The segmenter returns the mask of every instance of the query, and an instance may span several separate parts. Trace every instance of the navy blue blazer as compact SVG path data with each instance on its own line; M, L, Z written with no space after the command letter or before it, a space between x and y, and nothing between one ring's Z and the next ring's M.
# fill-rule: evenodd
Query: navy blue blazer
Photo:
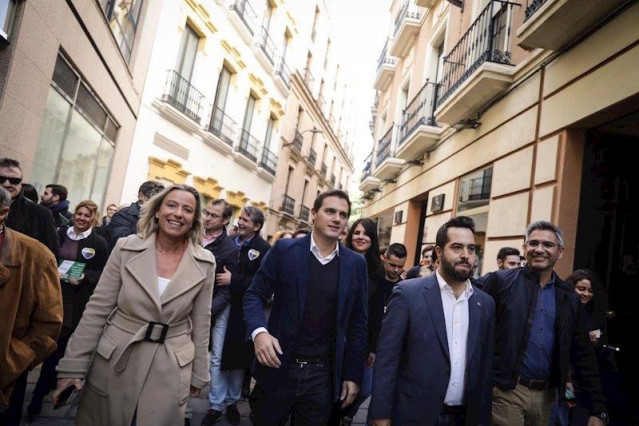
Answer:
M286 382L288 364L294 348L303 317L310 266L310 247L311 235L299 239L280 239L266 255L245 296L244 303L244 315L248 336L258 327L265 327L271 335L277 338L284 355L280 356L281 366L277 369L265 366L254 360L253 375L267 393ZM332 348L333 398L337 399L341 392L341 382L346 380L361 384L367 335L367 270L365 258L340 244L339 251L339 272L336 316L335 320L336 332ZM264 308L264 304L274 292L274 299L267 325Z
M394 288L387 311L384 318L376 353L372 394L369 410L372 419L391 418L394 426L407 424L420 425L435 425L442 407L451 375L450 355L442 301L436 275L403 281ZM469 326L467 344L465 386L466 425L490 425L492 400L492 369L494 341L494 301L489 295L474 287L474 291L468 302L469 312Z

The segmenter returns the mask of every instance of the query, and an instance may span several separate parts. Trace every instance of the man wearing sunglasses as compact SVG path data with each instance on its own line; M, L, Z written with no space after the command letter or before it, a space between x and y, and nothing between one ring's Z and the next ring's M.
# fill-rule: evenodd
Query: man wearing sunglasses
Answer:
M59 244L55 223L51 212L45 207L34 203L29 200L23 195L22 186L22 180L23 176L20 164L17 160L6 158L0 158L0 184L8 191L12 198L9 214L5 223L7 227L31 237L42 243L58 258Z

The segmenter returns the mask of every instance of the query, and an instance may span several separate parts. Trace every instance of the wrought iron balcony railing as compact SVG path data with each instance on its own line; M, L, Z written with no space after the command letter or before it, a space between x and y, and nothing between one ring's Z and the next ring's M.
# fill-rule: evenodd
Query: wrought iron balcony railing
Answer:
M238 15L249 31L251 35L255 34L258 28L257 19L258 17L254 9L248 0L236 0L231 6L231 10L235 11Z
M268 29L262 26L260 30L260 35L258 45L267 58L271 65L274 65L277 54L277 49L275 44L268 32Z
M547 1L548 0L530 0L532 1L528 1L526 6L525 13L524 22L525 22L537 12Z
M394 23L394 36L396 35L400 28L404 20L408 18L413 19L420 19L421 14L417 6L413 4L411 0L406 0L400 11L397 16Z
M167 75L167 79L165 85L165 89L161 99L164 102L168 103L196 122L200 123L202 108L205 103L205 96L177 72L173 70L168 70Z
M364 166L362 172L362 176L360 182L365 180L365 179L371 175L371 169L373 152L371 150L371 152L364 161Z
M222 110L214 105L212 110L210 122L208 128L209 132L213 133L230 146L232 146L235 140L236 136L237 123L232 119Z
M427 81L416 95L407 106L403 113L398 145L401 145L413 132L417 128L421 125L427 125L436 126L436 121L434 116L435 104L437 88L437 84Z
M295 206L295 199L287 195L284 195L282 204L281 209L284 212L292 215L294 214Z
M310 218L310 209L307 207L303 205L302 205L300 209L299 219L303 220L308 222Z
M248 158L253 161L257 161L260 144L259 140L250 134L249 131L243 129L241 135L239 143L236 150Z
M501 0L491 0L451 51L443 60L443 76L439 83L437 106L441 104L467 80L483 63L488 62L511 65L511 52L513 11L519 4Z
M300 130L295 130L295 135L293 141L293 147L299 152L301 152L303 145L303 135L298 131Z
M391 151L391 147L393 132L394 122L381 139L379 140L377 154L375 164L376 168L380 166L384 160L390 157Z
M396 58L392 57L388 55L388 48L390 40L388 38L378 59L377 72L378 73L383 65L385 64L389 64L394 65L396 62Z
M311 148L309 154L308 160L313 167L315 166L317 158L317 155L315 150Z
M277 162L277 158L276 154L265 147L263 150L260 165L262 167L266 170L272 175L274 176L276 173Z
M283 81L286 85L288 88L290 84L290 79L291 73L289 68L284 59L285 58L281 58L279 64L276 69L275 74L279 76Z

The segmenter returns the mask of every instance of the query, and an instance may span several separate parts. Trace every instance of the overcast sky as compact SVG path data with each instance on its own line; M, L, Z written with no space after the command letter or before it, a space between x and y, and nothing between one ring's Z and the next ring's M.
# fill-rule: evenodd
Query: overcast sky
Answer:
M371 152L373 142L369 129L369 122L371 118L370 109L373 103L375 91L373 85L379 55L388 36L390 0L334 0L333 5L335 12L335 29L340 32L341 47L344 51L342 57L346 58L347 64L342 68L356 77L348 80L355 82L356 86L351 89L357 92L359 119L359 132L361 139L354 142L354 165L356 178L361 171L365 157Z

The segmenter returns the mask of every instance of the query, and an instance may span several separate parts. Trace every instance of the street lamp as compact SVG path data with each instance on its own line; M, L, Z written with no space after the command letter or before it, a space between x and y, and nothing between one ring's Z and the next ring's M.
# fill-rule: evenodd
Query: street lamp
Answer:
M299 133L300 136L303 136L304 133L310 132L314 134L321 134L324 132L323 131L314 127L312 129L308 129L301 132L297 132L295 133ZM293 145L295 142L295 138L294 140L290 142L286 142L282 144L282 147Z

